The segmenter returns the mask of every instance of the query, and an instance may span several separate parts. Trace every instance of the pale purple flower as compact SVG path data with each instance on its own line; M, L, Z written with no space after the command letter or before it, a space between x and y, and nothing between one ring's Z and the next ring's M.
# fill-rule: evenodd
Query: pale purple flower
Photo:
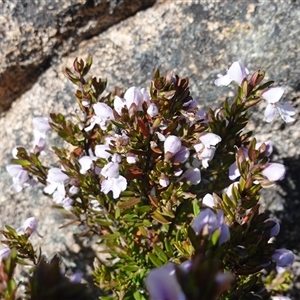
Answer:
M192 222L191 226L197 235L199 235L204 228L206 227L209 238L216 230L220 230L219 245L225 242L230 238L230 234L228 225L225 223L224 218L224 212L221 210L217 210L217 215L209 208L205 208L207 209L202 210L199 214Z
M20 234L24 234L24 233L29 235L29 236L35 233L41 238L43 237L38 231L37 229L38 225L38 221L35 217L31 217L27 219L26 219L22 226L21 227L17 229L17 233Z
M10 176L12 177L13 183L11 187L11 189L17 192L19 192L23 190L25 188L29 186L33 186L37 184L37 182L29 177L28 171L24 170L22 166L17 164L11 164L6 166L6 169Z
M207 113L203 110L199 109L195 115L195 121L203 120L202 121L203 123L207 123L210 121L207 118Z
M240 176L240 172L237 166L236 161L234 163L230 165L229 170L229 178L230 180L234 180ZM243 147L241 148L243 152L246 159L248 159L249 158L248 153L248 149L247 149Z
M113 155L107 151L111 150L110 149L109 145L112 139L113 140L115 139L112 137L109 138L106 138L105 144L97 145L95 147L95 155L90 151L89 155L85 156L82 156L78 161L81 167L80 172L82 174L86 174L88 170L89 170L93 167L94 163L97 159L98 158L103 158L107 160Z
M65 181L69 179L68 175L64 174L60 168L52 168L48 170L47 181L48 185L44 188L44 192L47 194L52 194L60 187L61 189L63 185L64 188L64 185Z
M67 210L71 210L74 200L69 197L66 197L66 193L65 184L69 177L58 168L52 168L48 170L47 181L48 185L44 188L44 192L47 194L51 194L52 196L53 202L64 207ZM75 191L76 191L76 187L75 190L71 187L71 191Z
M264 221L264 223L269 221L273 221L275 224L270 229L270 238L273 237L277 236L280 231L280 225L278 219L273 217L274 218L269 218Z
M70 281L74 283L79 283L81 282L83 277L83 273L81 272L75 272L72 276L71 274Z
M109 162L109 163L105 165L102 169L100 174L104 176L106 178L110 177L108 178L117 177L119 174L119 164L116 162Z
M185 107L185 110L190 111L194 110L198 105L199 103L199 101L192 99L188 101L181 106Z
M282 296L273 296L272 295L271 300L291 300L291 298L290 297Z
M148 105L147 114L149 115L153 118L154 117L158 114L158 110L157 106L153 103L151 103Z
M225 86L229 85L232 81L235 81L240 86L245 77L246 78L249 73L248 69L244 66L243 62L239 60L239 61L234 62L228 70L226 75L217 74L218 78L214 81L215 85L220 86Z
M276 262L277 266L285 268L288 267L292 266L293 262L294 264L295 256L292 251L285 249L278 249L276 250L275 250L272 256L272 259Z
M0 250L0 265L3 259L7 259L10 255L11 253L11 249L7 247L6 247Z
M180 287L179 283L177 281L175 271L175 266L172 262L160 268L156 268L150 271L146 278L146 284L148 291L150 295L150 300L185 300L186 298Z
M127 182L126 178L120 175L119 174L119 154L118 156L117 154L113 156L113 160L103 167L101 171L101 175L105 177L105 180L101 182L101 191L106 194L108 194L110 190L111 191L113 192L113 198L116 199L118 198L121 192L126 190L127 186Z
M267 99L268 104L266 108L265 113L264 115L267 122L272 122L276 115L279 113L281 117L286 123L292 122L296 119L291 117L295 114L295 110L291 105L286 103L284 104L280 104L279 101L283 95L284 91L282 88L278 87L274 87L269 89L261 95L266 101Z
M199 235L204 228L208 229L207 230L208 235L211 236L215 231L219 229L221 233L219 239L219 245L220 245L228 240L230 236L229 228L227 224L225 223L224 218L224 212L218 208L217 215L209 208L204 208L197 217L193 220L191 225L197 235Z
M257 151L263 143L264 145L265 143L266 149L265 156L268 157L272 154L273 150L273 146L272 141L268 141L270 140L263 142L257 142L255 148Z
M143 97L143 101L145 101L148 105L150 102L150 96L148 92L145 88L141 88L140 91L141 92Z
M197 168L189 168L184 174L183 176L185 177L187 181L189 181L191 185L196 185L200 183L201 179L201 173L199 169Z
M102 130L106 130L107 128L107 124L108 124L110 120L114 120L114 118L113 109L109 106L107 104L98 102L99 103L93 104L94 113L96 114L90 119L90 125L84 129L86 130L84 131L89 131L93 129L96 124L98 124Z
M169 184L169 178L168 177L164 175L163 177L159 179L159 184L163 187L167 187Z
M48 152L44 151L46 147L46 134L51 128L49 123L48 118L42 117L37 117L33 119L34 133L34 148L38 148L38 152L39 152L44 155Z
M142 94L141 90L136 87L131 87L125 92L124 97L124 99L120 98L119 96L115 96L114 103L114 108L119 115L123 114L122 113L122 109L126 106L128 110L129 110L132 104L135 104L138 111L142 111L142 105L144 101L149 101L149 97L146 98L148 99L144 99L146 91L145 93L144 89Z
M208 168L208 161L212 160L214 156L216 149L216 145L222 140L221 137L213 133L204 133L199 139L201 143L197 144L194 145L194 149L196 150L197 154L199 160L201 160L202 165L204 168Z
M236 163L236 160L234 163L230 165L229 170L229 178L232 180L234 180L240 176L240 173ZM255 148L257 151L263 143L266 145L266 149L265 156L268 157L272 154L273 150L272 142L271 141L268 141L264 142L257 142ZM248 150L247 148L241 147L241 148L246 159L247 160L249 159Z
M286 173L286 169L285 169L284 165L277 163L268 163L267 165L262 172L262 173L268 180L273 182L275 181L282 180L284 177Z
M184 146L181 146L180 150L176 153L174 154L173 159L174 162L178 162L183 163L189 158L190 152L188 148Z
M75 187L74 185L70 187L69 192L69 193L73 195L77 194L80 190L80 188L76 186Z
M164 151L165 153L169 152L174 155L176 153L180 151L182 145L181 143L181 139L178 137L174 135L169 135L166 139L164 143Z
M73 205L74 201L73 199L69 197L65 197L65 199L64 197L61 204L64 209L70 211L73 209Z
M104 158L104 159L108 160L111 155L112 154L107 151L110 151L109 142L108 144L98 145L95 146L95 153L96 157L100 158Z
M39 133L41 137L45 138L46 137L46 133L51 129L51 127L49 123L48 118L44 117L37 117L33 119L34 132L35 131Z
M78 162L80 165L81 166L80 171L81 174L85 174L91 169L93 165L93 160L94 162L97 158L93 156L94 157L88 156L81 156L83 157L79 158Z
M105 193L103 194L108 194L110 190L111 191L113 192L113 198L116 199L118 198L121 192L126 190L127 186L127 180L123 176L119 175L116 177L108 178L104 180L101 184L101 192Z

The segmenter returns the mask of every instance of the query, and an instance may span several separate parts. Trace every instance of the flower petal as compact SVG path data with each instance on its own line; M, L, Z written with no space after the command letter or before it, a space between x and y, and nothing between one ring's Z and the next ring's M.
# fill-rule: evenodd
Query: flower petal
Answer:
M284 177L286 173L286 169L285 169L284 165L277 163L271 163L267 165L267 166L262 172L263 175L267 177L269 181L275 181L282 180Z
M240 86L244 78L246 78L247 74L249 73L248 69L246 69L242 61L237 61L232 64L227 73L230 79L234 81Z
M266 100L271 104L273 104L279 101L281 98L284 92L284 89L280 87L274 87L269 89L261 95Z
M264 116L266 121L267 122L269 123L273 121L277 113L277 108L272 105L273 104L268 104L265 110Z

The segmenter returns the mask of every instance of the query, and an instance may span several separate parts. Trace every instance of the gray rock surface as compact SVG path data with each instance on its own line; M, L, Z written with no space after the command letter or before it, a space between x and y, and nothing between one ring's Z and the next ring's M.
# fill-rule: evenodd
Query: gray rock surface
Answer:
M58 1L41 0L33 1L27 0L17 1L19 0L10 1L0 0L0 37L1 41L0 56L1 65L0 66L0 112L9 108L12 102L32 86L37 79L50 65L53 58L60 57L69 53L75 50L80 42L96 35L122 20L134 14L138 11L154 4L155 0L110 0L106 1L96 0L68 0Z
M36 82L13 103L9 111L2 115L0 122L1 132L0 186L2 193L0 197L0 228L5 224L18 225L31 215L39 216L41 231L46 237L33 240L50 254L59 251L66 253L71 249L72 253L80 253L80 246L73 242L73 228L56 229L62 224L62 217L50 207L52 200L42 195L42 191L35 188L26 190L20 194L14 194L9 189L11 180L5 170L11 156L11 149L16 145L31 145L32 118L36 116L45 116L52 112L72 113L76 107L73 96L74 87L61 75L64 68L71 66L75 57L87 58L88 54L94 56L93 75L101 77L107 77L110 91L114 86L148 86L155 68L160 67L162 74L172 69L181 76L189 76L192 95L205 108L209 106L218 107L225 98L233 95L233 88L216 88L213 83L217 73L225 73L226 68L235 60L242 59L252 72L259 68L267 71L267 79L275 80L275 84L285 88L284 100L292 104L297 110L296 121L291 124L285 124L278 118L271 125L263 121L264 103L254 111L249 128L254 130L257 138L263 141L271 139L277 149L271 159L287 164L287 177L277 185L262 192L263 205L270 213L279 217L282 223L282 230L277 239L278 247L288 247L298 255L295 265L295 271L299 281L300 268L299 255L300 206L299 189L300 150L299 112L300 92L300 5L295 1L278 3L269 1L243 2L226 1L221 3L213 3L209 1L165 1L156 3L152 8L142 11L88 40L84 40L78 45L78 49L64 57L57 55L47 70L40 74ZM300 299L299 288L296 284L292 292L293 299Z

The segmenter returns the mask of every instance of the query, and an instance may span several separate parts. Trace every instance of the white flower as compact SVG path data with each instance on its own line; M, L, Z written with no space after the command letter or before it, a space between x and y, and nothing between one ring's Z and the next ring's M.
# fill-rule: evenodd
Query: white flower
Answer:
M291 117L291 116L295 115L295 109L289 104L282 104L278 103L282 96L284 92L283 88L278 87L274 87L269 89L261 95L268 103L264 115L267 122L272 122L276 115L279 113L281 117L286 123L292 122L296 119Z
M109 121L110 120L114 120L114 118L113 109L107 105L108 104L97 102L99 103L93 104L94 113L96 114L90 119L90 125L84 129L86 130L84 131L88 131L94 128L95 125L98 124L102 130L106 130L107 128L107 124Z
M232 81L235 81L240 86L244 78L246 78L249 73L249 71L244 65L242 61L235 61L228 70L226 75L223 75L219 74L217 79L214 81L215 85L220 86L225 86L229 85Z
M216 148L214 147L222 140L221 137L213 133L205 133L198 139L202 142L201 143L194 145L194 149L196 150L198 158L202 163L203 168L208 168L208 161L212 160L214 156Z

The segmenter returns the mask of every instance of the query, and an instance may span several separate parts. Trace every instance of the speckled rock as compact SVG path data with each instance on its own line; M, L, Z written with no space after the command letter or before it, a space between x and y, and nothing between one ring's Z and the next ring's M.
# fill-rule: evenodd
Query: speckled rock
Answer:
M122 20L142 9L154 4L155 0L112 0L108 1L94 0L69 0L59 1L55 0L19 1L6 1L0 0L0 37L1 41L0 56L1 65L0 66L0 112L9 108L12 101L18 97L32 86L42 72L50 66L53 58L68 54L70 51L74 51L82 40L87 39L103 31Z
M109 84L108 91L116 86L127 86L136 85L142 87L148 86L155 68L159 67L162 73L172 70L182 76L189 76L192 94L204 109L209 106L218 107L225 98L233 96L234 87L216 88L213 83L218 73L225 73L227 67L235 60L242 59L251 72L259 68L267 71L267 79L275 80L275 85L285 88L284 100L292 104L297 110L296 121L291 124L286 124L278 118L271 125L263 121L263 112L266 104L261 104L253 113L249 126L255 133L257 139L263 141L271 138L276 150L271 160L286 163L288 173L285 179L278 184L264 191L262 206L270 211L270 214L278 216L282 223L282 230L277 239L278 247L286 247L291 249L298 255L295 265L295 271L298 277L300 273L299 251L300 243L298 235L300 228L300 199L299 195L300 143L299 118L300 82L300 14L299 5L293 1L277 3L261 0L254 3L227 1L215 3L211 1L164 1L123 21L97 36L81 42L78 46L78 50L64 57L59 56L52 62L52 66L40 75L30 90L22 94L0 120L1 132L0 187L2 191L0 198L1 226L5 223L17 226L28 216L35 215L41 219L41 230L46 237L37 241L49 254L57 250L66 253L70 246L74 254L79 252L80 247L72 245L72 228L56 230L63 221L61 216L50 208L51 200L42 195L41 189L29 189L20 194L13 194L9 188L11 180L5 170L5 166L9 161L11 150L15 145L31 145L32 118L36 116L45 116L52 112L72 113L75 109L72 85L62 76L62 69L71 65L75 57L86 58L89 54L94 56L93 75L101 77L107 77ZM292 299L299 299L300 287L295 284L295 288L292 292ZM53 135L50 140L56 141Z

